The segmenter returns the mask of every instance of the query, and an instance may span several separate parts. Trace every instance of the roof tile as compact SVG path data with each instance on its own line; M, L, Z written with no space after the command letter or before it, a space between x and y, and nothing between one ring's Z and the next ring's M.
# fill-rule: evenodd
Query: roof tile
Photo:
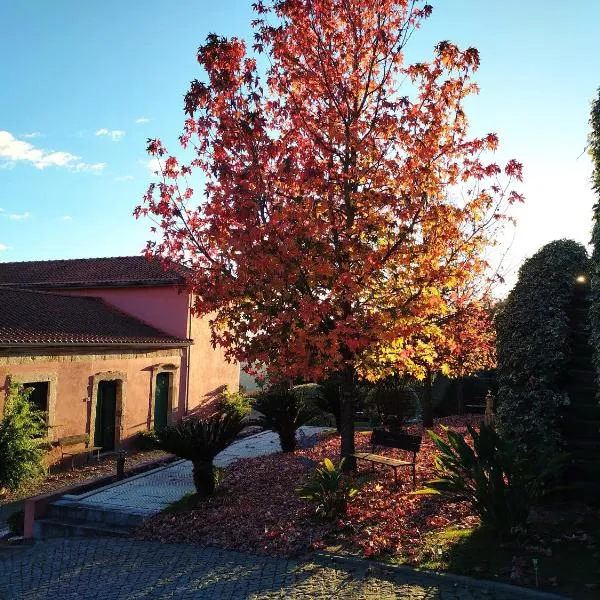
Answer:
M165 269L158 259L149 260L143 256L118 257L16 262L0 262L0 285L16 288L66 288L138 286L183 284L185 268L181 267Z
M107 304L99 298L62 295L54 293L16 289L0 288L0 346L43 345L71 346L75 345L135 345L182 346L188 345L190 341L172 336L132 317Z

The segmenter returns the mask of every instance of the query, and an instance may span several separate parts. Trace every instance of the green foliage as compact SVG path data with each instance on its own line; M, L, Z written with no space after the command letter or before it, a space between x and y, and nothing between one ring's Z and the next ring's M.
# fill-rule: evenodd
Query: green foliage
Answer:
M341 404L340 391L341 379L340 375L335 374L320 382L320 393L317 399L317 404L322 411L333 415L335 420L335 425L338 432L341 432Z
M310 482L296 491L302 499L313 501L317 502L316 514L325 519L334 519L345 514L349 503L357 494L358 490L349 485L343 474L344 458L336 467L330 459L326 458L316 470Z
M159 446L159 438L154 428L149 430L139 431L135 436L134 441L134 445L136 449L143 451L156 450Z
M230 445L235 439L243 427L242 418L236 414L220 414L204 420L192 419L187 419L176 425L168 427L157 433L160 448L177 456L192 461L194 480L197 492L201 496L209 496L213 494L216 486L215 470L212 463L215 456Z
M374 425L384 424L394 428L400 427L412 418L418 415L420 403L416 384L407 378L396 376L387 378L376 383L366 394L365 407Z
M252 408L252 401L250 397L241 392L233 392L227 389L225 389L222 394L219 404L219 409L221 413L238 415L242 418L247 417Z
M497 412L499 433L519 445L521 452L536 454L543 463L547 456L557 453L560 446L559 421L559 408L568 401L560 390L561 380L570 356L568 308L573 295L576 277L588 270L589 262L585 248L579 243L569 240L557 240L546 245L521 266L519 279L496 318L497 334L497 351L498 401Z
M527 456L522 455L516 445L500 437L493 427L483 424L478 432L470 426L468 430L473 442L472 448L461 434L445 427L448 441L431 431L427 432L439 451L434 464L438 478L427 482L428 487L413 493L418 494L446 494L450 499L469 502L480 517L483 524L503 533L524 525L530 510L540 498L548 481L557 474L565 457L557 455L546 463L542 469Z
M22 536L24 533L24 510L17 510L9 515L6 520L7 525L11 533L18 536Z
M590 294L591 302L589 315L591 330L591 340L594 351L594 362L597 381L600 381L600 88L597 97L592 104L590 119L591 131L588 140L588 149L591 156L593 165L592 186L599 198L593 208L593 217L594 223L592 233L592 240L593 248L590 273L591 277L591 290Z
M275 386L259 394L255 402L254 407L261 415L259 422L264 426L278 433L283 452L294 452L296 445L296 430L319 414L320 410L314 401L314 397L300 386L291 389L280 386Z
M37 477L43 470L42 462L43 450L40 446L40 437L46 433L45 415L33 407L28 399L30 391L15 383L10 383L6 396L3 413L0 423L0 489L4 487L14 490L27 480Z

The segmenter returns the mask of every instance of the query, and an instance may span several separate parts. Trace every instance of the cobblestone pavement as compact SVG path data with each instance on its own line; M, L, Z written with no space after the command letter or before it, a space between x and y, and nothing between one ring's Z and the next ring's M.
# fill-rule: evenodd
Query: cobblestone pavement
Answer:
M163 545L159 543L113 538L60 538L37 543L33 546L0 550L0 600L77 600L207 599L216 600L293 598L298 599L342 598L346 600L399 598L413 600L519 600L519 594L476 589L423 577L408 578L402 574L375 570L366 566L355 568L338 565L324 567L314 563L243 554L237 552L186 545Z

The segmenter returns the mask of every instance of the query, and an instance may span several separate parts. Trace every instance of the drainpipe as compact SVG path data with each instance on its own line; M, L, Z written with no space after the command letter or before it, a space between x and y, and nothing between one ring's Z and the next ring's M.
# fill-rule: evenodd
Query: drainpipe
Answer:
M186 371L185 392L184 415L188 415L189 399L190 375L190 365L191 345L186 347ZM193 296L191 292L189 292L188 308L187 321L188 319L187 328L187 338L191 340L192 322L192 314Z

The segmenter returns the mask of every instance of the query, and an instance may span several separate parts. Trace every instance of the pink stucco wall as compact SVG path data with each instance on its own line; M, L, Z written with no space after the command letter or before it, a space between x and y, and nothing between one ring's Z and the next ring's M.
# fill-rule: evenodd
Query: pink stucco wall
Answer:
M133 316L167 333L183 338L191 338L195 343L185 352L181 363L179 389L179 417L184 415L187 407L187 412L205 416L214 410L217 394L225 387L237 392L239 385L239 363L226 363L222 349L213 349L210 342L209 317L202 318L190 317L190 295L186 292L180 293L175 286L158 286L152 287L110 288L65 290L56 290L71 295L91 296L100 297L108 303Z
M191 349L190 364L190 377L188 397L188 412L204 417L214 412L219 399L220 392L226 387L233 391L238 391L240 372L239 363L228 363L225 359L223 350L219 347L212 349L208 316L201 319L193 317L191 323L191 336L194 341L194 345Z
M113 288L83 289L55 290L63 294L85 296L100 297L108 303L146 323L171 335L183 338L188 338L188 319L189 293L179 293L175 286L158 286L154 287L135 287Z
M72 360L58 362L44 357L36 357L29 363L0 365L0 408L3 403L9 376L23 382L40 380L40 375L53 376L55 382L56 402L53 438L90 433L90 420L96 416L91 414L92 388L92 377L100 373L113 372L121 372L125 374L126 388L126 401L123 419L122 439L126 442L138 431L148 428L151 411L151 389L152 367L167 363L180 367L181 358L179 350L174 350L168 355L134 357L124 358L119 356L103 358L93 355Z

